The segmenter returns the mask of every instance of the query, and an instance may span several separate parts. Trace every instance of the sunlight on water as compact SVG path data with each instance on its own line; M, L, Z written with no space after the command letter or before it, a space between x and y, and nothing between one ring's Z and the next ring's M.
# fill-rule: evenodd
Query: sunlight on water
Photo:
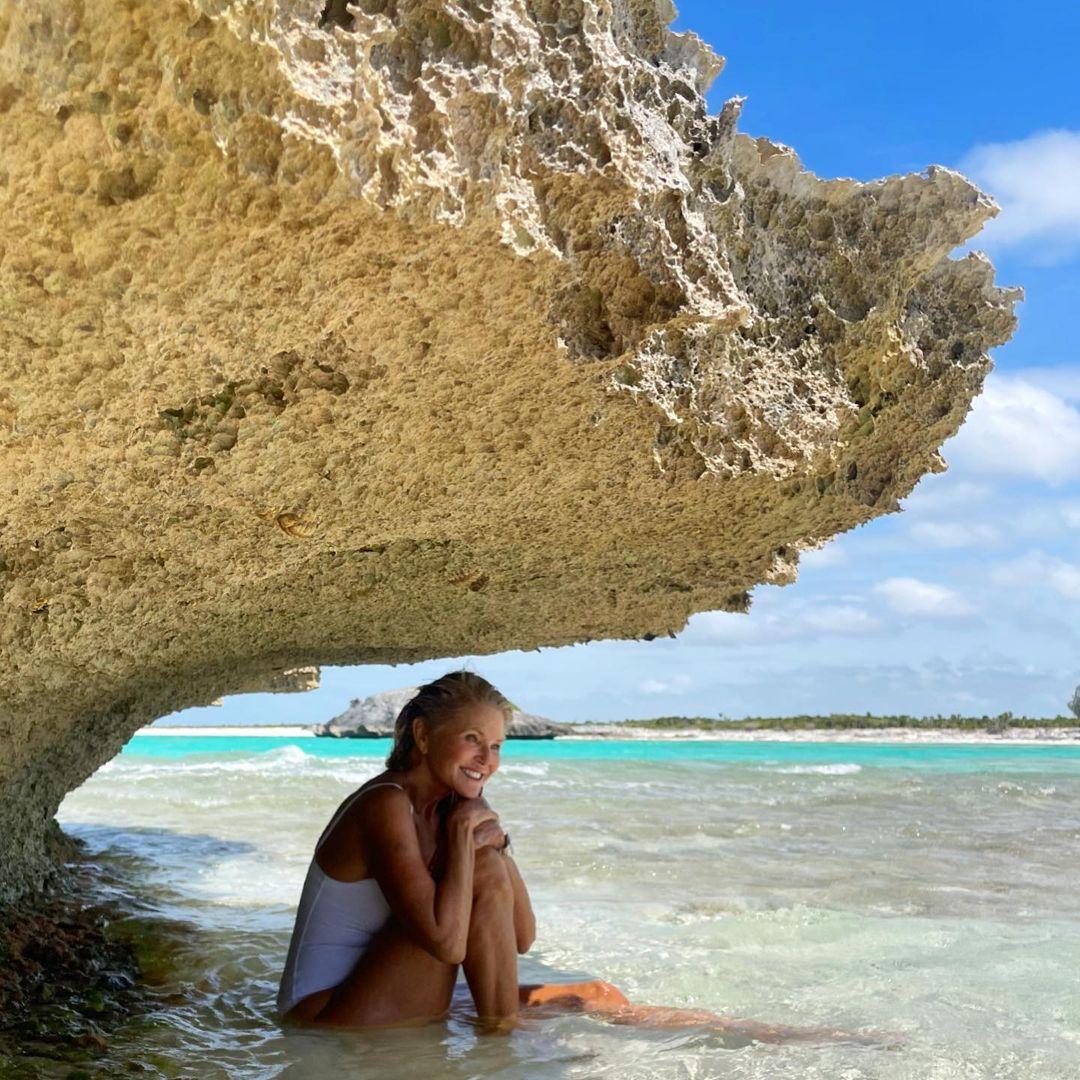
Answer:
M898 1031L907 1039L900 1049L839 1044L731 1046L708 1029L638 1030L579 1015L529 1021L507 1038L476 1035L463 981L449 1023L366 1034L282 1030L273 1017L274 997L312 844L341 799L382 768L387 742L143 736L65 800L59 818L141 902L131 918L148 923L166 959L160 1012L134 1021L114 1040L102 1073L179 1077L464 1077L879 1078L1064 1077L1080 1075L1080 929L1075 900L1079 886L1080 754L1066 748L890 747L869 745L575 742L509 743L504 766L484 791L507 825L538 917L538 942L520 964L521 982L607 978L637 1002L691 1007L778 1023Z

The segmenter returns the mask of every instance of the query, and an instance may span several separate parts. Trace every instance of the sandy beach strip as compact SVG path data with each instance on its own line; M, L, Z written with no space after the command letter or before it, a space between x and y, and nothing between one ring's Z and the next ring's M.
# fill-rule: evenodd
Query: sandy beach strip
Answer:
M310 728L297 725L292 726L280 725L228 725L222 726L144 726L135 733L140 736L233 737L272 737L299 738L316 737Z
M706 731L692 728L663 730L625 727L615 724L575 725L572 734L559 735L556 741L584 741L610 739L650 741L785 742L939 744L968 745L1053 745L1080 746L1080 728L1009 729L1001 733L955 729L916 730L911 728L758 730ZM236 725L232 726L145 726L136 733L142 736L317 738L311 728L298 725Z
M944 728L928 730L905 728L827 729L705 731L700 729L637 729L611 724L597 724L594 732L591 725L577 725L573 735L559 735L560 740L573 739L584 740L602 738L744 742L885 743L983 745L1080 745L1080 727L1064 728L1008 729L1001 733Z

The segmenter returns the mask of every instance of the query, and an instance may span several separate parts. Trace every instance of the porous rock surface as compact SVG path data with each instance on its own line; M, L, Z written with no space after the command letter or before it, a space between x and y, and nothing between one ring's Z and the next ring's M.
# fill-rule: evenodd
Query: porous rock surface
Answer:
M313 725L312 729L317 736L344 738L393 736L397 717L406 703L412 699L420 689L417 685L377 693L362 699L353 699L347 709L324 724ZM511 711L511 717L505 731L507 738L548 738L570 732L569 726L556 724L544 717L526 713L515 706Z
M701 97L722 62L692 34L670 33L668 0L142 0L0 1L0 897L34 886L48 867L48 821L62 798L153 717L267 681L301 665L407 660L677 631L694 610L744 608L753 584L792 580L798 551L897 506L959 426L989 367L987 350L1011 334L1016 291L996 288L984 257L948 258L995 210L962 176L943 168L868 184L814 178L788 148L737 133L738 98L710 116Z

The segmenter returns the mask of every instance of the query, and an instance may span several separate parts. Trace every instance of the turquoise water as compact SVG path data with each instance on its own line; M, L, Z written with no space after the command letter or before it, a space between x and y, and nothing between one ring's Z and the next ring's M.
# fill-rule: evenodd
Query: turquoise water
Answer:
M459 1077L883 1080L1059 1080L1080 1076L1080 749L1074 747L623 740L510 741L484 793L510 832L537 918L538 940L518 964L522 983L607 978L636 1002L700 1009L779 1024L900 1032L900 1049L840 1044L732 1045L708 1026L666 1031L621 1027L582 1014L530 1021L501 1041L476 1035L463 981L447 1023L392 1033L296 1032L278 1026L273 1001L313 843L340 801L381 769L390 741L238 737L141 736L64 801L58 818L138 900L134 907L170 944L161 1007L120 1034L95 1075L306 1080L333 1075Z
M1080 746L918 745L887 743L744 742L715 740L552 740L510 740L504 749L503 760L629 760L752 763L856 763L863 767L974 772L1001 771L1072 772L1080 776ZM135 736L124 748L125 755L178 760L201 754L220 755L261 753L294 745L315 758L349 758L357 755L385 757L391 748L391 739L351 740L324 738L197 736Z

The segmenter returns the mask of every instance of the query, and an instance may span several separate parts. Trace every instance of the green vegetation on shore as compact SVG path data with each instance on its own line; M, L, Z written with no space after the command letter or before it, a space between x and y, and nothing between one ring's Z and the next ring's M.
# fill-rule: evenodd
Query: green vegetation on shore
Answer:
M1010 729L1072 728L1080 727L1080 721L1073 717L1038 718L1018 717L1009 712L993 716L969 717L956 714L948 716L915 717L906 715L875 716L870 714L832 714L825 716L807 715L783 717L757 717L738 720L719 718L667 716L650 719L632 719L621 722L628 727L654 729L741 730L745 731L766 730L792 731L797 730L844 730L902 728L922 730L963 730L1001 732Z

